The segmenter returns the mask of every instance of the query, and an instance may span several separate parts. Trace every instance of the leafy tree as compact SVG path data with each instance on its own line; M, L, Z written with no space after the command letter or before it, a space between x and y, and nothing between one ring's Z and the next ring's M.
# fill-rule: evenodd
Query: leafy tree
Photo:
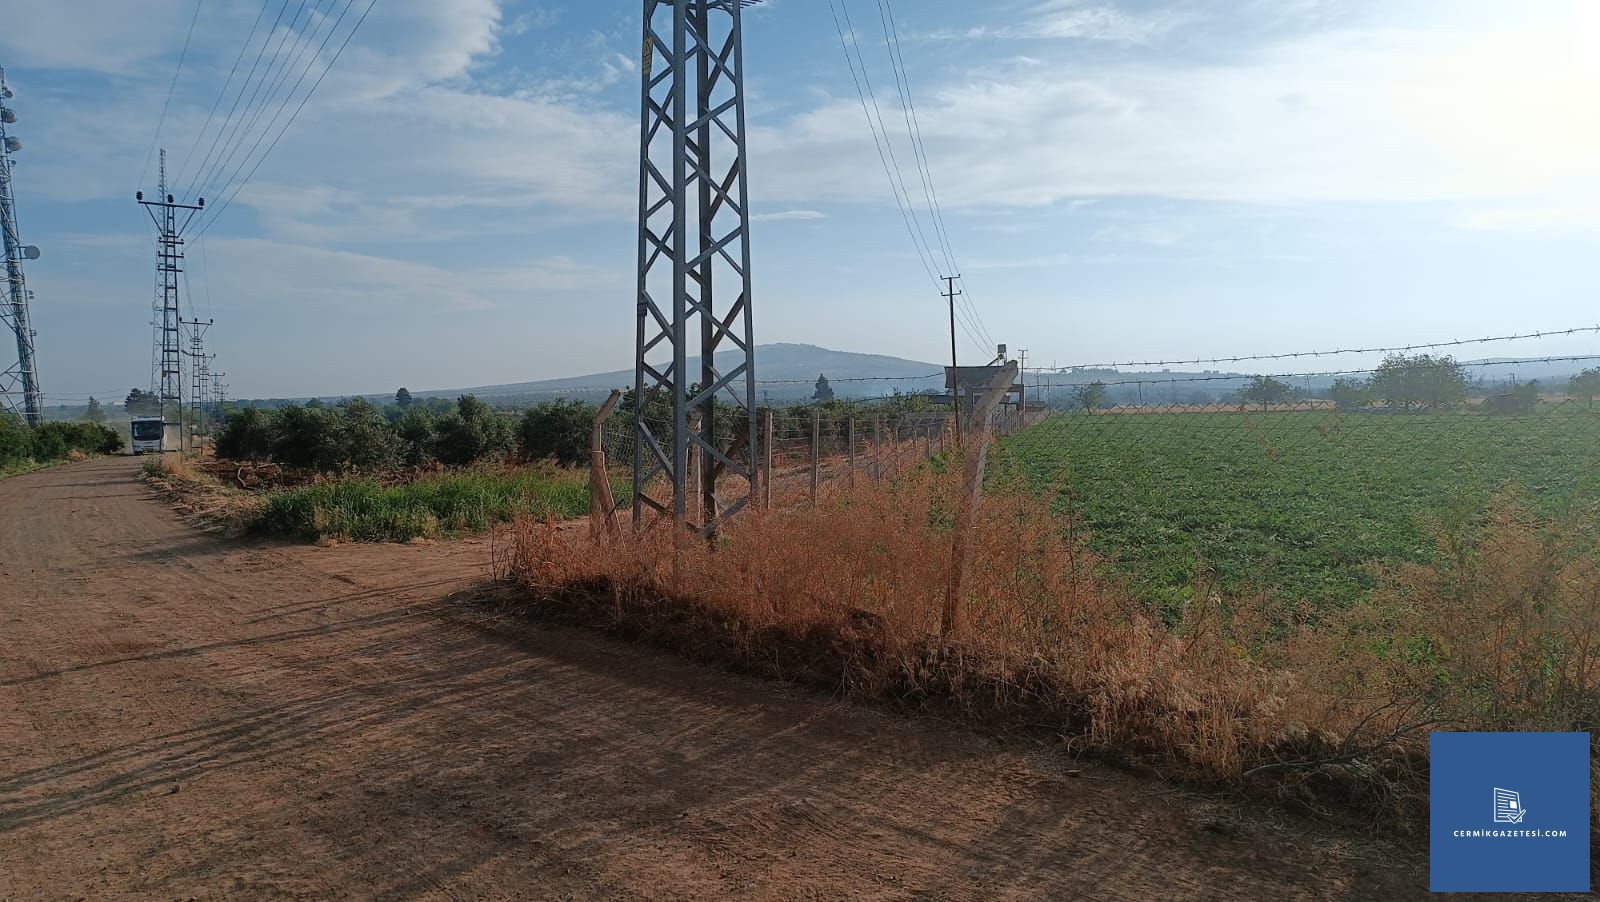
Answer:
M513 443L513 430L510 423L495 413L488 405L471 395L463 395L458 399L456 411L438 421L434 454L442 463L455 466L463 466L502 455L509 451Z
M1371 404L1373 395L1370 384L1364 380L1341 377L1334 382L1329 392L1329 396L1341 410L1350 410L1364 408Z
M324 406L317 407L289 404L278 410L274 418L272 458L287 466L318 470L324 472L335 472L341 468L344 458L341 437L341 425L337 414Z
M1104 403L1106 396L1106 384L1100 380L1078 385L1072 388L1070 394L1073 400L1085 410L1093 410L1098 408Z
M89 396L87 407L85 414L85 419L92 423L100 424L106 422L107 416L100 402L95 397Z
M218 457L233 460L261 461L272 457L274 442L274 425L271 419L256 407L246 407L229 414L216 440L215 453Z
M428 407L418 406L409 409L396 422L394 426L399 443L399 451L402 461L409 466L423 466L433 463L436 438L436 424L434 415Z
M835 400L835 394L825 375L819 374L812 400L818 402L828 402Z
M124 407L129 416L154 416L161 414L161 406L159 398L155 393L138 388L132 388L124 400Z
M566 465L578 466L588 462L590 449L590 435L597 408L581 401L558 400L543 403L525 412L519 427L518 441L521 458L530 461L551 459Z
M1442 410L1458 406L1466 400L1468 392L1468 378L1463 367L1450 356L1435 357L1425 354L1410 357L1399 355L1387 357L1375 372L1371 381L1372 393L1391 406L1398 406L1406 410Z
M1293 390L1291 386L1273 378L1265 376L1254 376L1251 381L1240 393L1241 400L1246 403L1259 403L1264 410L1273 404L1284 402L1292 396Z
M403 410L410 408L413 402L412 395L406 387L400 387L395 395L395 403Z
M1582 398L1588 407L1592 408L1595 397L1600 394L1600 367L1585 369L1580 373L1570 378L1568 384L1568 393L1575 398Z
M401 442L375 406L363 399L353 398L343 402L340 407L341 418L340 439L342 463L357 470L374 470L393 465L401 457Z

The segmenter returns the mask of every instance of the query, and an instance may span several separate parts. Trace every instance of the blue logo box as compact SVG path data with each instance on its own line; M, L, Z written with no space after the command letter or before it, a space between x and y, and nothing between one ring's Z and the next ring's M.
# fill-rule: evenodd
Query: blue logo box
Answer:
M1431 734L1430 887L1435 892L1552 892L1587 893L1590 888L1590 735L1586 733L1441 733Z

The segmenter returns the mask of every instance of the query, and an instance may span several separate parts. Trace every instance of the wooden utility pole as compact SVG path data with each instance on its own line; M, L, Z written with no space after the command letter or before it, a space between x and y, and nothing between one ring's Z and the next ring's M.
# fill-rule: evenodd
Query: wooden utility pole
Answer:
M957 369L957 349L955 299L963 293L955 289L954 283L961 275L952 276L946 276L947 290L945 294L949 305L951 353L951 366L952 370L950 385L954 406L956 426L956 443L960 444L961 438L960 384Z

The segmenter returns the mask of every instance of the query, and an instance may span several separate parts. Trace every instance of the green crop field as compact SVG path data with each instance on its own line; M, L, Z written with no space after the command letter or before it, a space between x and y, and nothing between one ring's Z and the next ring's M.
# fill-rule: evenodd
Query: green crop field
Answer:
M1600 500L1600 416L1573 403L1515 417L1466 412L1439 414L1296 412L1064 413L1002 442L995 472L1021 473L1035 489L1058 492L1058 510L1077 516L1095 550L1109 556L1149 599L1169 606L1191 596L1199 575L1225 594L1266 589L1287 600L1348 604L1371 589L1373 562L1427 561L1436 553L1429 523L1470 523L1495 493L1512 488L1540 512L1592 514Z

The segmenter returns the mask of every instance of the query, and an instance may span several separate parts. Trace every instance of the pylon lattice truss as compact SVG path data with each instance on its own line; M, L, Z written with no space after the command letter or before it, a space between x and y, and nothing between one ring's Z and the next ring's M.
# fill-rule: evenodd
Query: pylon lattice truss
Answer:
M705 536L757 496L757 441L741 10L758 0L644 0L635 395L634 516L637 523L653 512Z

